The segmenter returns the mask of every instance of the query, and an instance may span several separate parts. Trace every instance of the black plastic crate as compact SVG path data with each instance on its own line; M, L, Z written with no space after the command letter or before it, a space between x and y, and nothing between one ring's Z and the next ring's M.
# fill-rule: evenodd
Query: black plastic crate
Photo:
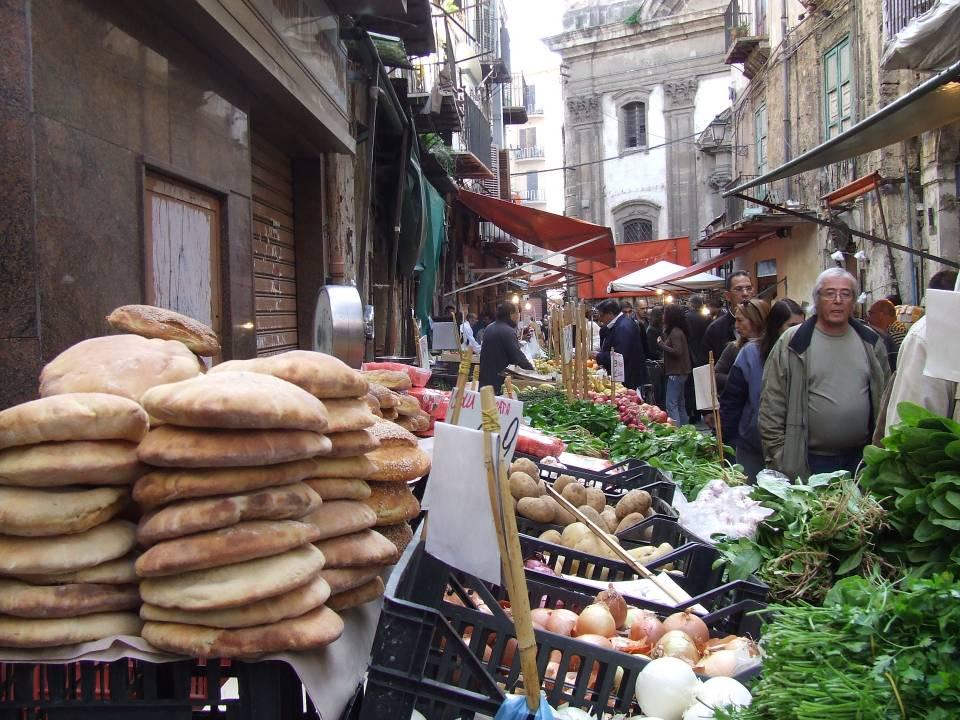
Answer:
M652 466L645 462L632 458L621 461L602 471L597 471L568 465L565 469L543 463L536 457L521 453L515 453L515 458L527 458L537 465L541 479L551 484L562 475L570 475L588 487L598 487L604 491L608 504L614 504L627 492L634 489L644 489L668 503L672 503L677 486L659 469Z
M497 597L485 583L455 570L424 553L422 544L411 548L410 560L402 573L392 581L384 601L384 610L374 643L360 720L409 717L414 707L432 720L471 719L476 712L492 716L502 701L502 689L517 693L520 679L519 653L515 651L515 633L512 621L500 609ZM567 703L592 713L628 712L634 705L635 679L648 660L641 657L597 647L549 632L535 631L538 645L537 662L548 702L555 707ZM532 599L552 598L571 605L589 602L589 596L575 589L561 589L538 577L527 580ZM731 621L718 612L710 617L718 634L724 634ZM474 591L493 613L477 611L468 591ZM453 589L460 603L444 602L448 587ZM548 663L553 663L554 680L547 677ZM580 667L575 677L567 678L568 669ZM763 609L762 603L754 603L751 610Z
M549 523L540 523L516 514L518 532L529 535L538 536L547 531L552 529L562 532L565 526ZM655 514L646 520L657 518L673 520L678 519L678 513L668 502L658 495L654 494L658 488L652 487L647 491L653 490L651 494L651 506ZM673 484L666 481L657 485L670 485L672 490Z

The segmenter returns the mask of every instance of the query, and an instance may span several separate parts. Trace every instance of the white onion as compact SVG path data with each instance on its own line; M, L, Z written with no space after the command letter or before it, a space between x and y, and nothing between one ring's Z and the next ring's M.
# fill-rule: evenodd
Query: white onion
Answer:
M752 701L752 696L749 690L737 680L727 677L714 677L704 683L697 694L697 699L710 708L729 707L748 707Z
M683 720L714 720L715 716L714 710L706 706L702 703L698 701L685 712L683 716Z
M412 712L410 720L426 720L425 716L423 715L418 711L414 709Z
M736 674L738 661L737 653L732 650L718 650L702 658L698 669L702 669L703 674L713 677L731 677Z
M595 717L580 709L568 706L560 710L554 712L553 717L557 720L595 720Z
M676 658L666 657L653 660L644 667L636 680L636 697L641 709L645 714L657 716L665 720L681 720L683 713L694 703L700 684L690 665Z

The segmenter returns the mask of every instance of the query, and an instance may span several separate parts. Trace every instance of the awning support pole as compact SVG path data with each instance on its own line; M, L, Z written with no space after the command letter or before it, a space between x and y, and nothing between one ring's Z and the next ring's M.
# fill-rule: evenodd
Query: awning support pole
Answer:
M874 185L874 190L876 197L885 239L889 242L889 233L882 201L882 197L879 190L879 183ZM889 244L886 247L890 266L890 270L893 280L893 287L897 295L900 296L900 290L892 248Z
M731 193L730 196L754 203L772 210L800 218L819 225L850 233L851 235L876 242L954 268L960 269L960 263L940 257L919 249L908 247L892 241L886 240L871 234L845 227L809 214L803 213L740 193Z

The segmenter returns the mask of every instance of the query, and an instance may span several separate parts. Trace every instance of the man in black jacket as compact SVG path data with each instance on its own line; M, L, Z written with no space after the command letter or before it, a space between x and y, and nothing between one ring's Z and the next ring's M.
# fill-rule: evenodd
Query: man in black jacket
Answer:
M645 343L638 325L631 317L621 312L617 301L608 299L598 305L597 310L601 326L610 328L603 336L600 352L596 354L597 362L609 372L611 371L610 352L615 351L623 356L624 366L624 386L634 389L646 384L646 356L644 350Z
M495 393L499 395L502 389L503 379L502 372L511 364L530 370L535 369L521 350L516 330L519 319L519 309L513 303L505 302L497 306L495 322L485 328L480 357L480 365L479 382L481 387L489 385L494 387Z
M729 342L735 339L735 319L732 312L732 308L753 298L754 290L750 276L748 272L741 270L731 273L726 279L726 289L725 296L727 303L727 308L708 327L703 337L703 350L705 354L712 350L714 355L714 362L718 361L724 349Z

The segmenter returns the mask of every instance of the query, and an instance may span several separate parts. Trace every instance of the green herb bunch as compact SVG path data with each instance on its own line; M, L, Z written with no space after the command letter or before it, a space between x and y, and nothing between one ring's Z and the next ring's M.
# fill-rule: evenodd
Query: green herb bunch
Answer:
M568 402L564 397L547 397L533 402L525 401L524 412L530 420L533 427L547 431L565 442L569 452L592 457L607 457L607 444L604 439L609 437L620 424L618 412L613 406L582 401Z

